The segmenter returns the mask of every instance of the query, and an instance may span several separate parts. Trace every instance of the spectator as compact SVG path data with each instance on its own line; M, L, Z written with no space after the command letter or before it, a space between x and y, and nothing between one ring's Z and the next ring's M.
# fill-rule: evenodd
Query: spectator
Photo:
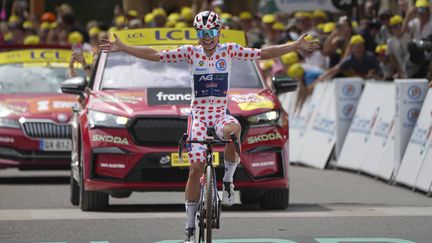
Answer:
M341 16L336 25L336 29L324 40L323 46L322 53L330 58L330 67L334 66L342 60L349 55L349 50L348 50L350 39L354 33L352 28L350 19L346 16Z
M257 48L261 46L262 44L261 42L262 38L260 34L260 30L253 25L253 16L250 12L246 11L244 11L239 14L240 24L240 25L242 29L246 34L247 42L251 47Z
M25 38L23 42L24 45L38 45L40 42L40 38L36 35L30 35L26 37Z
M162 8L157 8L153 9L152 13L154 17L155 27L159 28L164 27L167 19L166 18L167 15L165 10Z
M388 40L387 45L388 46L387 51L391 61L396 70L396 74L395 78L407 78L406 62L408 61L409 52L407 48L408 44L411 40L410 34L403 32L402 26L403 22L403 18L399 15L394 15L390 20L390 29L393 36Z
M379 64L373 53L371 53L365 50L365 42L364 38L360 35L355 35L351 37L349 42L352 47L352 53L345 59L337 65L329 69L324 73L320 75L316 82L324 81L330 79L334 76L341 72L348 77L359 77L367 79L378 77L377 74L379 70Z
M287 70L287 75L296 80L298 83L297 95L294 109L294 113L299 112L300 112L307 98L312 92L312 87L308 87L304 81L304 71L302 66L298 63L294 63L294 64L290 66Z
M294 16L296 20L296 23L297 27L300 31L300 36L307 33L313 36L313 37L317 37L318 35L316 31L314 29L312 23L312 14L309 12L296 12Z
M392 80L395 75L395 70L394 65L393 65L387 52L387 45L385 44L381 44L376 47L375 52L376 55L379 62L380 72L380 78L381 76L383 80Z
M380 13L379 18L381 25L381 26L378 37L376 43L387 43L387 41L390 37L391 36L390 31L390 19L392 16L392 12L389 10L385 10Z
M432 20L430 14L430 9L428 0L417 0L415 4L408 12L403 25L403 30L409 32L414 40L419 41L423 38L427 38L428 36L432 34Z

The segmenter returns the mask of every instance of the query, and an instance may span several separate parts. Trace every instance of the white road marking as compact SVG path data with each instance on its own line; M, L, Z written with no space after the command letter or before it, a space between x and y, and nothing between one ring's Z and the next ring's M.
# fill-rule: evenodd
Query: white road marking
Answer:
M270 218L274 217L281 218L299 218L334 217L351 217L396 216L432 216L432 207L349 207L345 206L325 207L325 210L318 207L316 211L312 211L309 207L307 212L279 211L258 211L238 212L224 211L222 218ZM145 212L83 212L77 208L75 209L10 209L0 210L0 221L49 220L82 219L159 219L163 218L167 219L180 218L185 218L184 212L157 212L153 213Z

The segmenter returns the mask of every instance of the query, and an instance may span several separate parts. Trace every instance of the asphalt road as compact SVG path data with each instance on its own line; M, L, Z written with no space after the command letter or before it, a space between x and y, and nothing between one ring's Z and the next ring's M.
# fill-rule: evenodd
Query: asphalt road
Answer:
M389 185L385 182L351 172L336 170L319 170L296 166L291 166L290 173L291 180L290 205L287 210L275 211L263 211L254 206L243 206L238 203L232 207L223 211L221 228L214 233L215 242L296 243L361 243L366 242L389 243L432 243L432 198L403 187ZM182 242L185 217L182 193L136 193L127 199L110 199L111 206L107 212L83 212L69 204L69 180L67 171L25 172L10 169L0 171L0 242L12 243L43 242L87 242L100 243L117 242L121 243L138 242L158 242L171 243Z

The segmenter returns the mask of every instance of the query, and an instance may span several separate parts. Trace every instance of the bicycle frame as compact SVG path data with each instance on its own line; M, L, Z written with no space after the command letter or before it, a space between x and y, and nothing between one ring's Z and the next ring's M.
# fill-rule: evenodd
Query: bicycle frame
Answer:
M206 162L203 174L204 174L205 182L201 182L200 198L198 203L197 218L199 229L198 238L198 242L204 242L204 229L207 228L206 237L206 242L212 243L211 232L213 228L219 229L220 225L221 203L217 188L216 173L213 164L213 144L219 144L234 143L237 154L240 154L240 150L238 141L234 133L230 134L231 140L215 140L213 136L206 137L206 140L198 141L187 141L188 135L185 133L179 143L179 159L182 163L182 156L183 146L187 143L197 143L206 145ZM210 194L204 189L209 187L208 183L212 184L211 194ZM209 202L205 200L209 196L207 195L212 195L212 200ZM207 173L212 174L210 181ZM210 209L207 208L211 205ZM205 212L204 209L208 209ZM211 213L209 218L209 212ZM210 220L210 226L208 225ZM206 220L204 224L204 219Z

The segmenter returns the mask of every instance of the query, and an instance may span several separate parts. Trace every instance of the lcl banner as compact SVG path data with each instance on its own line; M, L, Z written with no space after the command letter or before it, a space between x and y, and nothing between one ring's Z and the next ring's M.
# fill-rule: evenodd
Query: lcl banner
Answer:
M340 152L347 133L352 120L356 111L357 107L362 91L363 80L359 78L338 78L333 80L335 84L336 106L336 160L339 158Z
M428 81L424 79L395 79L396 89L396 98L395 121L395 175L396 175L407 147L411 134L419 116L428 88Z

